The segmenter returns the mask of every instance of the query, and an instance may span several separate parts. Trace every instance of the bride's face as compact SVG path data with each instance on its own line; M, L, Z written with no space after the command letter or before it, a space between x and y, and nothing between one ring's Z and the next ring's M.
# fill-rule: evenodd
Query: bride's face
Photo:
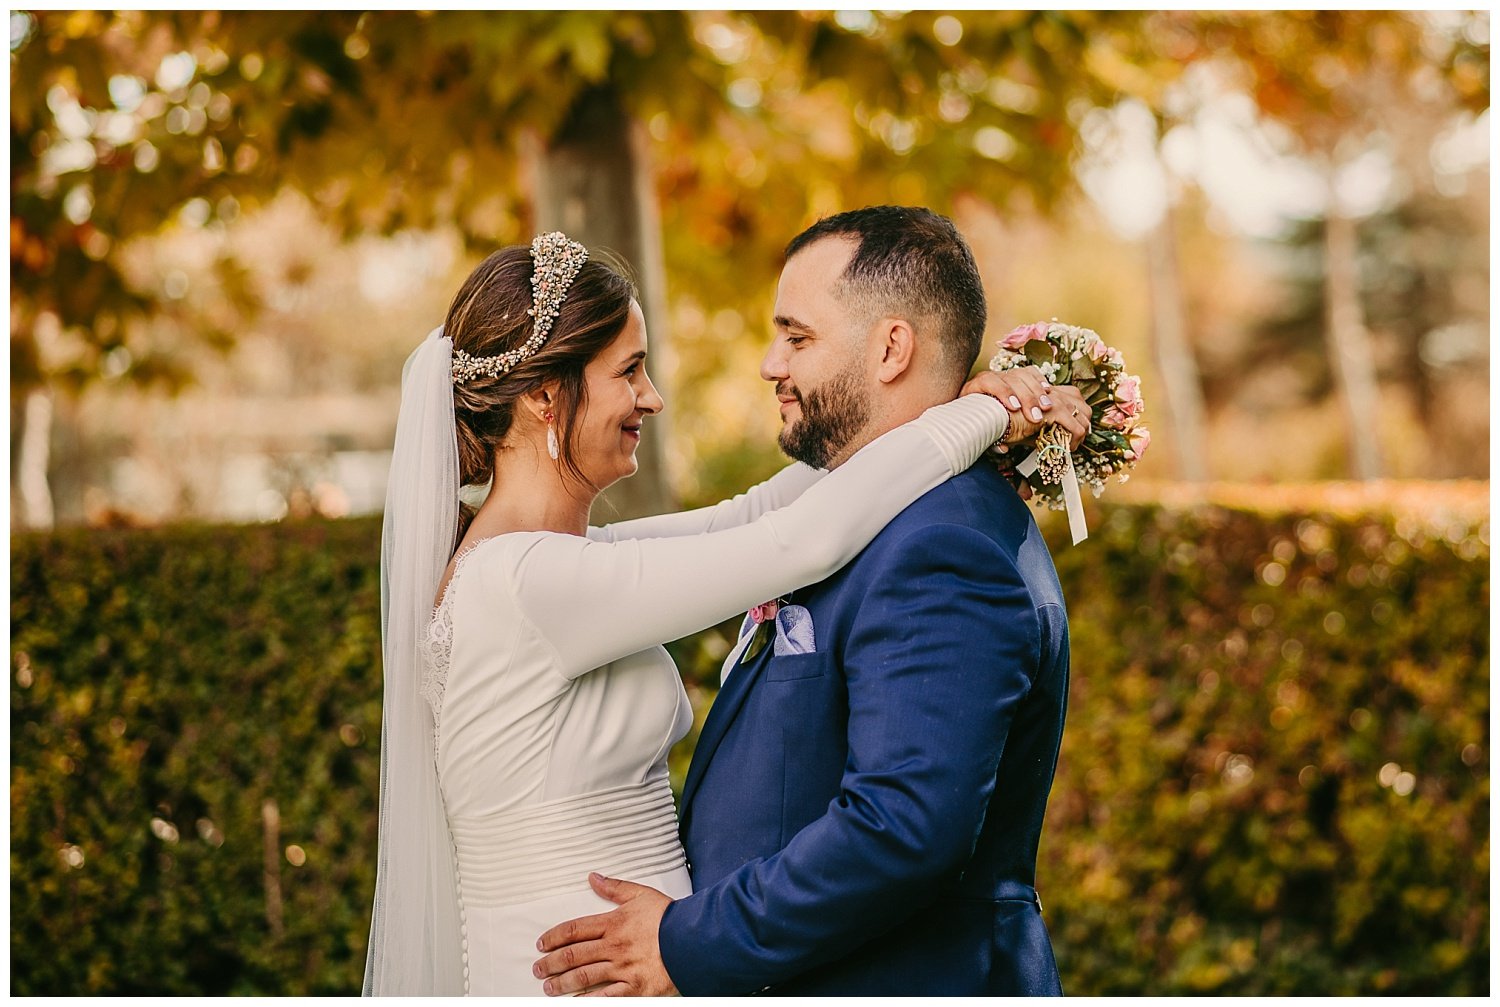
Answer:
M640 441L645 417L660 412L664 404L646 372L647 333L640 306L632 301L628 319L619 336L585 367L584 376L587 392L587 404L578 426L577 459L580 468L593 486L600 490L637 471L638 463L635 453Z

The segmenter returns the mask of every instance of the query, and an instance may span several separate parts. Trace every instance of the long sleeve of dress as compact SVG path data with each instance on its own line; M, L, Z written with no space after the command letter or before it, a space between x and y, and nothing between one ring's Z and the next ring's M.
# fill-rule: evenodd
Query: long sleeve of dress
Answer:
M815 469L799 462L787 466L775 475L731 499L709 506L687 511L645 517L588 528L588 537L591 541L607 542L703 534L746 524L768 512L787 506L828 473L824 470Z
M570 679L625 656L708 627L773 597L823 579L855 557L897 513L950 477L968 468L1007 429L1008 413L1000 403L985 395L970 395L929 409L922 416L877 438L785 507L767 512L745 524L705 534L606 542L552 533L524 533L511 546L521 551L498 573L515 578L509 588L526 615L557 653L559 670Z

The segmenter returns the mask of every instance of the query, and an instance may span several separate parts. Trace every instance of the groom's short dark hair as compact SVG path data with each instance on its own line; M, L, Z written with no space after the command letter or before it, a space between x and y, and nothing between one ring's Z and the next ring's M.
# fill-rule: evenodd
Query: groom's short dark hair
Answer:
M840 292L852 305L866 307L874 318L884 314L905 318L919 328L930 326L943 345L943 358L961 382L966 377L981 349L986 321L986 303L978 268L968 244L949 219L922 207L874 206L825 217L794 238L786 248L786 258L826 236L854 239L858 245L843 274Z

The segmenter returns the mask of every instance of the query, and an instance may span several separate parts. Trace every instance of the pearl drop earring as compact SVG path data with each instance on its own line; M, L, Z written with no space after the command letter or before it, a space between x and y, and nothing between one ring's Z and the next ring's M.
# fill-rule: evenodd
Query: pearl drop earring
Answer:
M553 421L554 421L554 414L549 411L544 416L547 422L547 446L549 455L553 460L557 460L560 456L560 450Z

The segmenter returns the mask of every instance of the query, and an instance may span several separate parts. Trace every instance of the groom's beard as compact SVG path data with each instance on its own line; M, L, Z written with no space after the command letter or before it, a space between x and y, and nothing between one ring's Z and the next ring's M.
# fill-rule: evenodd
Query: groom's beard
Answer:
M814 468L824 469L865 429L870 413L870 401L858 360L846 369L805 394L795 387L778 386L778 394L792 394L799 403L799 419L783 428L777 442L785 454Z

